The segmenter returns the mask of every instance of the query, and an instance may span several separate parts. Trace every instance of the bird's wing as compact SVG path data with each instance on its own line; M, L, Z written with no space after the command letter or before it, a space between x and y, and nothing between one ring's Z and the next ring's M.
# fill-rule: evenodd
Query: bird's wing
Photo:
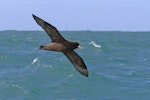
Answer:
M46 31L50 38L51 38L52 42L56 42L59 43L63 41L65 41L65 40L61 35L56 28L47 22L38 17L34 15L33 16L33 17L37 23L39 25Z
M72 51L64 52L63 52L66 57L67 55L67 57L78 71L83 75L86 75L84 76L88 77L88 71L86 66L83 60L75 51L71 50Z

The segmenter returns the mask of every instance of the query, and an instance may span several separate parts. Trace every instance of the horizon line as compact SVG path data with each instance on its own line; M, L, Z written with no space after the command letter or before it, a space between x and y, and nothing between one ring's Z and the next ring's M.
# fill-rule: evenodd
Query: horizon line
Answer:
M150 32L150 29L149 31L143 30L136 30L138 31L131 30L57 30L61 32L62 31L62 32L69 31L74 31L78 32L81 31L85 31L98 32ZM5 30L0 30L1 32L4 31L45 31L43 30L29 30L31 29L27 30L15 30L11 29L7 29Z

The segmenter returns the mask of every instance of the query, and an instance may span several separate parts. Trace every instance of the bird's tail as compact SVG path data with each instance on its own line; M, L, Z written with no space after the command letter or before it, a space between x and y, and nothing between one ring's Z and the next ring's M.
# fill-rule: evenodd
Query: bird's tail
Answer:
M44 49L44 46L40 46L39 49Z

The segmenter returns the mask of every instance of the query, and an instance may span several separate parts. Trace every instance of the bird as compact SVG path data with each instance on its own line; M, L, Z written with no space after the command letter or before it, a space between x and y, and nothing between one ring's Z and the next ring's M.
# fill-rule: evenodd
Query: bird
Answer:
M61 35L57 29L57 28L40 18L33 14L32 15L37 24L43 28L51 39L51 42L49 44L42 46L39 47L39 49L52 51L61 52L67 57L74 66L79 73L87 77L88 77L88 70L86 66L86 65L83 60L74 50L74 49L82 47L79 44L79 43L67 40Z

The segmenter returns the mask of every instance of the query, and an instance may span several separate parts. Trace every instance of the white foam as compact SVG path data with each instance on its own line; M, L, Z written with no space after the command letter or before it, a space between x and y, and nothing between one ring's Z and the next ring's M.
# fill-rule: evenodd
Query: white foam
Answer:
M93 41L89 42L89 44L90 44L97 48L101 48L101 46L97 44Z
M13 84L11 86L18 88L22 88L20 86L16 84L17 85Z
M31 64L33 64L39 61L38 57L36 57L32 62Z

